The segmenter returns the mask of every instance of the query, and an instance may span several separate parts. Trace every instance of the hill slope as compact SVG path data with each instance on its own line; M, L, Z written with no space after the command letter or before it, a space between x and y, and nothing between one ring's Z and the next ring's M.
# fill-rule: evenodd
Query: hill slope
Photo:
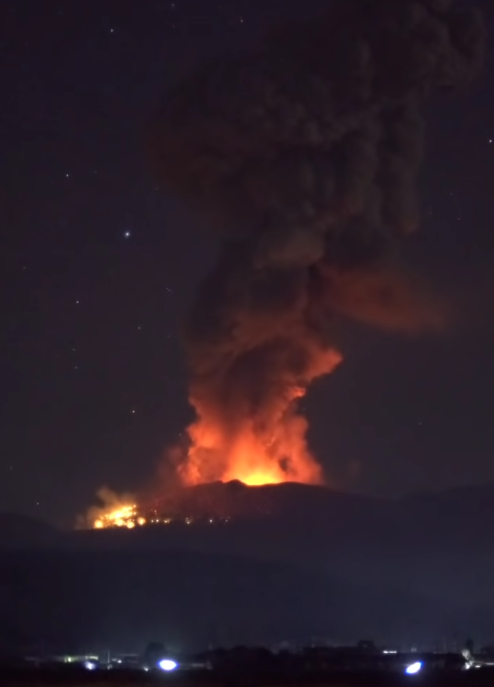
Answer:
M164 527L61 533L33 520L0 515L0 581L3 592L0 604L0 621L4 628L14 624L20 636L74 648L121 646L137 648L152 638L197 644L271 641L315 635L348 641L366 636L388 641L447 637L461 639L470 634L491 641L491 613L494 608L494 533L490 525L494 518L494 489L488 488L465 489L388 501L338 493L322 488L292 485L251 489L238 485L205 485L201 499L221 498L224 507L233 498L238 514L228 522L201 521L188 526L182 522Z

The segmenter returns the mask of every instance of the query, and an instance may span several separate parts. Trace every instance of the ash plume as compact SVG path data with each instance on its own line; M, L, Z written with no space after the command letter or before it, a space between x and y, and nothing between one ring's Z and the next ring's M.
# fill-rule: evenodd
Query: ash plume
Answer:
M190 398L199 419L189 430L192 445L181 471L187 483L249 476L250 482L293 480L319 482L323 474L305 444L306 420L297 412L296 403L313 380L331 371L342 359L335 347L335 316L342 315L376 326L407 331L441 326L441 314L399 268L396 248L420 223L415 181L424 156L423 102L438 90L446 92L466 86L482 65L484 31L481 17L475 9L456 9L450 0L347 0L333 3L317 20L285 25L265 34L249 53L208 63L169 92L152 124L149 143L153 166L166 189L192 206L210 226L221 233L224 243L217 265L201 286L183 332L191 375Z

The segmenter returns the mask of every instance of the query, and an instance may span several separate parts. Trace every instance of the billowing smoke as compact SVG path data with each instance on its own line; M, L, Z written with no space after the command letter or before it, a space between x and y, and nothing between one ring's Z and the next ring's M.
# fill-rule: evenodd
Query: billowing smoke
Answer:
M319 482L323 475L305 444L306 420L297 412L296 403L313 380L331 371L341 360L333 342L336 314L386 328L412 331L440 325L440 315L397 267L396 245L418 227L419 215L415 185L424 152L423 103L432 93L464 87L481 67L484 39L481 17L474 9L456 10L450 0L343 0L314 21L283 26L266 35L248 54L208 63L169 93L151 128L150 145L153 164L167 190L189 203L225 240L214 272L202 283L184 330L191 377L190 398L199 419L189 430L191 446L180 472L188 483L235 477L253 483L293 480Z

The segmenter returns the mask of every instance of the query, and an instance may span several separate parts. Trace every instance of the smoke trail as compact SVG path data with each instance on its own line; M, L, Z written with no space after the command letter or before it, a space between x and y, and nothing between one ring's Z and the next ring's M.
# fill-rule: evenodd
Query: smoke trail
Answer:
M289 480L320 482L322 474L305 443L306 420L296 412L296 402L313 380L331 371L341 360L332 343L335 312L381 327L414 330L439 324L437 311L414 291L409 281L396 269L395 244L415 230L420 219L414 183L424 155L423 102L434 92L466 86L481 66L484 40L483 24L478 11L453 9L451 0L344 0L315 21L284 26L269 34L248 54L207 64L169 93L151 129L150 148L154 167L166 188L189 203L224 236L224 247L214 272L202 284L184 331L191 376L190 398L199 418L189 430L192 446L181 473L187 482L239 478L254 483Z

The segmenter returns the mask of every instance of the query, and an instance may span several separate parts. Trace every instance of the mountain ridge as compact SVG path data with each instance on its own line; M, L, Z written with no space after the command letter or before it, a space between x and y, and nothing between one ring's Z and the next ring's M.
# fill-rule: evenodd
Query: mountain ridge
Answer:
M7 625L14 618L24 634L61 646L65 641L73 648L89 648L113 640L131 646L134 636L197 644L278 641L300 635L332 636L347 641L368 636L388 641L419 638L480 636L488 643L494 614L494 534L490 525L494 518L494 486L418 494L400 499L382 499L299 485L252 489L234 484L211 488L254 503L254 516L210 523L206 518L188 525L183 519L170 524L132 529L61 530L23 516L0 514L0 583L4 592L0 610L0 623ZM258 504L274 509L259 517Z

